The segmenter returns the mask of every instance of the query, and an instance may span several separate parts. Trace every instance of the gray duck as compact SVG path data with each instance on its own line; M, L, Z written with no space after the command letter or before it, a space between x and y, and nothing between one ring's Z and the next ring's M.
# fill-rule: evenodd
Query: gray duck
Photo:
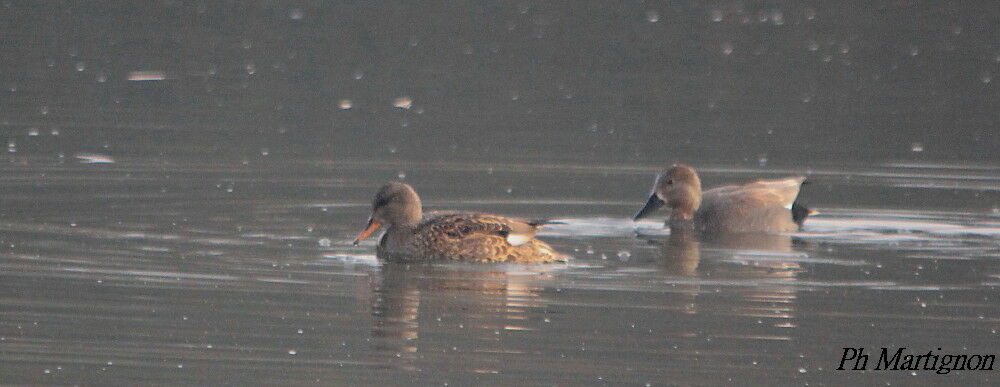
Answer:
M801 176L772 180L759 180L739 185L726 185L702 191L700 179L692 167L680 163L665 170L657 177L651 194L643 208L634 216L633 220L644 219L666 204L672 211L666 223L672 229L683 228L708 233L737 233L748 232L771 233L785 233L797 231L806 218L813 211L795 203L801 186L806 178Z

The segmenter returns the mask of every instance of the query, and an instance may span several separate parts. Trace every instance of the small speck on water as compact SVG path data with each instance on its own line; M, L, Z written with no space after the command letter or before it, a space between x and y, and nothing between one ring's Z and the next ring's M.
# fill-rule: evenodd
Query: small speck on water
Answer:
M730 43L727 42L722 44L722 53L727 56L733 53L734 49L734 46Z
M721 10L717 9L713 9L711 12L711 20L714 22L721 22L723 19L723 14Z
M654 10L650 10L646 12L646 20L651 23L655 23L659 21L660 20L660 16L658 12Z
M402 96L394 99L392 105L396 108L405 109L409 109L413 106L413 101L410 97L406 96Z

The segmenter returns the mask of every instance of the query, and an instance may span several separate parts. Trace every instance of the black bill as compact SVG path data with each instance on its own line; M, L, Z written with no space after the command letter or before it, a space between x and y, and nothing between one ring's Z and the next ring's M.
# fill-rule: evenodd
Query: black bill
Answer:
M633 220L638 220L646 217L650 215L663 206L665 202L662 200L655 194L651 194L648 200L643 207L633 218Z

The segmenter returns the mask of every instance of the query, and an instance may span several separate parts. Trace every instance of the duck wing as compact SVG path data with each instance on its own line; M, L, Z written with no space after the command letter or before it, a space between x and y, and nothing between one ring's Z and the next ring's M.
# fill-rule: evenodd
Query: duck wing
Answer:
M729 201L742 202L746 205L750 205L754 207L768 207L774 205L790 209L798 195L801 186L806 177L797 176L781 179L751 181L741 185L730 185L713 188L703 193L703 201Z
M733 213L741 213L751 209L774 208L781 208L792 205L784 196L770 190L754 189L743 189L724 192L707 192L703 197L702 205L699 211L706 210L719 211Z
M710 190L704 192L702 202L695 215L700 227L706 230L725 232L787 232L796 228L789 210L793 206L801 180L796 178L771 181L760 181L738 186L728 186Z
M438 216L429 220L425 226L428 233L453 240L476 239L484 238L489 239L499 239L491 244L507 244L511 246L519 246L531 241L541 225L551 223L550 221L530 221L485 214L463 213L455 213Z

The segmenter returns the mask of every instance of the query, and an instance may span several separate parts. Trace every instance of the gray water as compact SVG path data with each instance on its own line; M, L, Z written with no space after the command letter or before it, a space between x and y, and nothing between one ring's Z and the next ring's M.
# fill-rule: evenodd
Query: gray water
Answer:
M147 4L0 3L0 130L9 142L0 177L0 380L11 384L258 383L283 384L622 384L653 385L782 384L992 384L996 371L836 371L845 347L907 347L915 353L996 353L1000 339L1000 176L996 76L1000 59L1000 8L969 3L944 5L872 2L841 6L723 2L553 2L421 4L382 2L229 4L161 1ZM409 266L378 263L373 242L349 244L367 219L371 195L383 182L400 179L415 186L429 209L479 210L514 216L560 219L539 237L574 258L568 265L530 266L441 264ZM706 186L799 174L810 176L800 198L819 210L800 233L769 238L702 240L668 234L660 221L631 222L659 169L677 160L698 166Z

